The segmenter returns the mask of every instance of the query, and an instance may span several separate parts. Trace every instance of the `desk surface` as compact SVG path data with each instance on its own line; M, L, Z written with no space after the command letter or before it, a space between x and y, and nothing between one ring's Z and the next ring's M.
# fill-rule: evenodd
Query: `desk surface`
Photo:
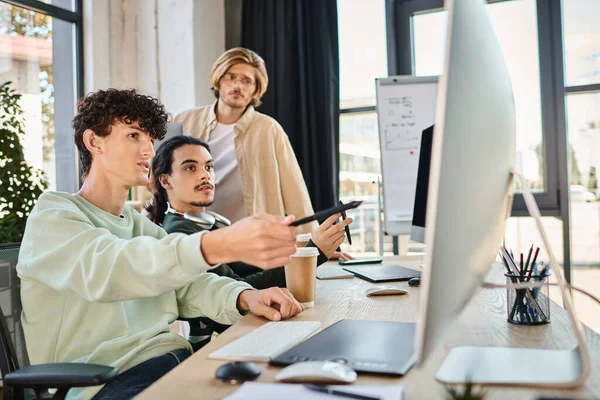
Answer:
M551 305L551 324L533 327L516 326L506 322L506 292L502 289L482 289L466 308L445 339L422 367L413 367L405 377L396 378L360 375L356 384L396 384L404 386L406 399L445 399L445 386L434 379L435 373L449 350L458 345L567 349L575 347L567 312L555 303ZM409 287L406 282L393 282L408 289L408 295L398 296L366 297L364 291L375 284L357 278L349 279L318 281L315 307L300 314L293 320L320 320L323 329L341 319L353 319L415 322L418 309L419 288ZM245 317L141 394L137 399L196 399L201 394L202 399L221 399L239 388L214 379L215 371L224 361L206 359L208 354L266 322L266 320L250 315ZM487 387L486 400L525 399L530 400L541 394L550 394L555 397L561 393L566 397L600 397L600 335L586 327L585 332L592 358L592 373L585 385L575 390L554 390L527 388ZM418 269L418 265L424 260L419 257L386 258L386 264L400 264ZM259 363L262 373L257 382L274 382L274 377L281 368ZM491 282L503 282L501 268L497 265L490 273L487 280Z

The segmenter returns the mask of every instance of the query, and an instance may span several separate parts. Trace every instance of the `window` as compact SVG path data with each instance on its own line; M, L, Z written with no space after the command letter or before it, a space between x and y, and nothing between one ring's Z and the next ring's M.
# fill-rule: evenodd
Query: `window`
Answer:
M375 106L375 78L387 76L387 63L385 21L385 7L384 0L338 0L339 51L340 65L340 109L348 109L366 106Z
M568 143L568 162L570 197L571 227L571 248L572 280L574 284L598 296L600 292L599 286L600 276L600 192L598 186L598 168L600 168L600 30L596 17L600 12L600 3L593 0L571 0L562 2L562 13L564 68L566 119ZM588 313L594 314L596 305L587 298L575 295L575 304L581 312L581 320L594 329L600 332L600 323L597 318L588 318Z
M343 245L342 250L347 251L375 254L379 252L381 232L378 216L378 202L377 181L381 178L379 141L377 117L375 110L375 78L387 77L387 62L384 0L338 0L338 15L340 59L340 105L341 109L340 126L340 199L345 202L351 199L361 199L365 201L361 207L348 213L354 220L351 229L353 246ZM385 247L391 251L391 237L385 237Z
M516 107L517 129L517 169L523 172L533 190L540 191L544 190L543 143L541 111L540 76L536 12L536 0L522 0L502 2L488 5L488 10L505 57L513 85ZM443 73L447 25L447 12L434 12L426 14L415 15L413 19L414 61L414 73L418 76L439 75Z
M600 121L600 33L596 17L600 12L600 3L595 0L546 1L538 0L489 0L488 9L505 55L514 86L517 117L517 168L521 169L536 192L535 196L544 218L544 224L557 257L563 262L567 279L572 277L575 284L596 292L600 278L600 216L597 183L597 167L600 151L598 141ZM390 68L403 74L438 75L443 69L446 23L442 0L391 0L387 3L392 22L388 22L388 38L397 41L387 50L391 58ZM512 217L507 226L505 242L519 252L527 252L531 244L542 245L532 218ZM515 194L513 216L527 215L522 196ZM584 313L579 316L587 323L600 330L597 320ZM592 311L591 305L584 304L587 300L574 296L577 307Z
M14 89L22 95L21 102L25 119L25 130L24 153L29 164L43 170L49 182L50 189L74 192L78 189L77 182L76 155L70 123L74 115L75 99L82 89L78 84L80 80L76 73L77 62L81 56L78 50L78 26L81 22L80 14L66 11L62 8L70 5L73 1L55 0L37 4L33 9L19 6L0 1L0 82L11 81ZM29 7L32 2L24 2Z
M593 0L570 0L563 2L563 22L565 81L566 86L576 86L592 84L600 84L600 26L597 21L600 14L600 3Z
M76 1L74 0L38 0L44 3L52 5L63 8L70 11L76 11Z

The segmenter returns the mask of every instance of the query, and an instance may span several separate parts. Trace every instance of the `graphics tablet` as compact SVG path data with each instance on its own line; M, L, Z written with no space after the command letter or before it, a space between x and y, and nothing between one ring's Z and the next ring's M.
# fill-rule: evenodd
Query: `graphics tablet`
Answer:
M403 281L407 281L413 278L422 276L419 271L397 265L382 265L380 266L362 266L352 267L348 266L343 268L345 270L352 273L356 276L371 282Z
M297 362L308 361L323 361L327 360L339 362L346 364L357 372L391 375L405 375L414 362L415 324L399 322L356 320L341 320L296 346L271 360L270 365L289 365Z

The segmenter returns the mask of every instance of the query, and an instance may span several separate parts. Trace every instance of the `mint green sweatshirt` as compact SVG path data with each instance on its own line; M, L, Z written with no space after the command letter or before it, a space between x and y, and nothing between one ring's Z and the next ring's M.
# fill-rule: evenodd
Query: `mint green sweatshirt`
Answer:
M45 192L29 215L16 269L21 280L22 319L29 358L32 364L64 362L94 363L115 366L122 372L143 362L172 350L191 347L186 339L169 331L169 325L180 316L189 318L205 316L224 324L231 324L241 318L236 306L238 295L244 290L251 288L248 284L205 272L215 266L207 265L200 250L200 241L204 232L191 235L167 233L148 219L126 205L120 218L100 209L78 195L58 192ZM69 391L69 398L91 398L101 387Z

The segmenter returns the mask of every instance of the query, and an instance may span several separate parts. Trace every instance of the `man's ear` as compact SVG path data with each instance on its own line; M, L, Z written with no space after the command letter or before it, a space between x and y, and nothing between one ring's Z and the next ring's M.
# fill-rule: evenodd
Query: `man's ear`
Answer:
M83 134L83 141L85 145L89 152L93 155L102 154L103 152L103 142L102 137L98 136L94 131L90 129L86 129Z
M165 174L161 174L159 177L159 181L161 185L165 190L170 189L172 189L172 186L170 182L170 178L169 175Z

